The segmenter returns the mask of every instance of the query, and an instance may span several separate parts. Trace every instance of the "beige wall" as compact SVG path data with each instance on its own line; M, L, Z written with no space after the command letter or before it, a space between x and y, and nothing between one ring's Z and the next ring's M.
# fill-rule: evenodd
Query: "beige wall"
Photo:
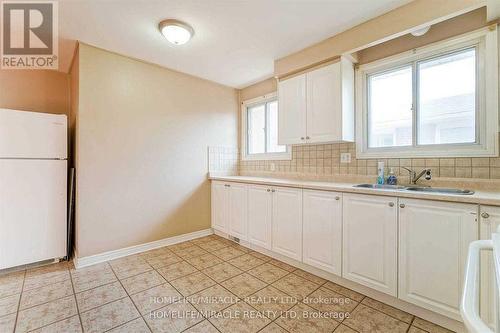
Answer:
M304 68L327 60L345 53L359 50L379 43L384 40L389 40L405 34L412 29L430 23L437 23L485 5L484 1L480 0L415 0L390 12L368 21L300 51L282 58L275 60L274 76L282 77Z
M430 30L425 35L418 37L408 34L372 47L362 50L358 52L358 60L360 64L364 64L409 50L436 42L458 35L481 28L487 25L486 12L486 6L458 16L432 26Z
M277 90L277 80L274 78L270 78L265 80L264 80L257 83L249 86L240 90L240 100L241 102L262 96L269 93L276 92Z
M79 102L77 118L77 152L78 188L77 200L78 256L83 257L208 228L210 227L210 186L207 180L207 145L237 145L238 97L236 90L207 81L91 47L80 43L79 58Z
M52 113L57 114L68 114L70 101L69 90L69 78L68 74L49 70L0 70L0 108L5 108L38 112Z

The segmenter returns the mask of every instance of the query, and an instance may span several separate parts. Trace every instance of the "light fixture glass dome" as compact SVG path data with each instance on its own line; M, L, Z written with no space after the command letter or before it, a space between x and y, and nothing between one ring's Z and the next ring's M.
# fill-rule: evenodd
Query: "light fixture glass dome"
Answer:
M191 39L194 34L194 30L190 26L183 22L177 20L171 19L162 21L159 25L159 28L161 32L167 40L173 44L177 45L181 45L187 43Z

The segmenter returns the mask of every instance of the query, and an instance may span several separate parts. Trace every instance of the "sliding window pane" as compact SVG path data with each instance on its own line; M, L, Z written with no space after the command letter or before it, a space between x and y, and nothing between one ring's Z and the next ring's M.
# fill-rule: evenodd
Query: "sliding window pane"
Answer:
M254 154L265 153L266 141L266 130L265 126L266 122L266 108L265 104L261 104L247 108L248 124L248 154Z
M368 88L369 92L368 111L368 147L373 148L400 146L407 146L412 145L412 66L408 66L391 71L368 76Z
M418 81L418 129L417 133L418 145L461 143L473 143L476 139L475 129L476 125L476 49L470 49L460 52L417 63L419 76Z
M286 145L278 145L278 101L274 101L267 103L268 111L268 152L269 153L286 152Z

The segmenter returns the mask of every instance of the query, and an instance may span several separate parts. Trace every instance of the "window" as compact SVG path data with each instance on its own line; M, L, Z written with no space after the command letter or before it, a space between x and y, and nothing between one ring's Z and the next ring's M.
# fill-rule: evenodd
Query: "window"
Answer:
M498 150L498 93L493 82L498 82L498 75L495 69L497 58L496 31L487 32L485 29L454 40L450 40L361 66L357 72L358 83L357 112L359 121L357 125L357 149L359 157L371 158L398 157L468 156L495 156Z
M256 159L260 160L273 159L290 159L290 153L287 146L278 144L278 103L275 94L249 101L243 103L242 113L243 153L243 159Z

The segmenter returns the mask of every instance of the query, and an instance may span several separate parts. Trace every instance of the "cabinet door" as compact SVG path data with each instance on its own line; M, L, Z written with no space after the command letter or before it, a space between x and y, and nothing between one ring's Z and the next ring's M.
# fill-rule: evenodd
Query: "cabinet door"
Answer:
M229 193L227 185L223 182L213 181L211 187L211 202L212 224L212 228L225 233L228 231L228 226L227 222L228 218L228 193Z
M257 185L248 185L248 241L255 245L271 250L272 215L272 193L270 187Z
M306 74L279 82L278 87L279 106L278 119L278 141L279 145L304 143L306 135Z
M495 281L494 265L491 252L487 251L482 251L481 256L481 278L480 283L481 287L480 306L480 313L483 320L493 329L497 318L496 319L497 314L495 311L494 303ZM480 206L480 239L490 239L500 225L500 207L488 206Z
M229 195L228 199L229 205L229 234L242 240L247 240L247 187L245 184L241 184L231 183L228 188Z
M308 143L321 142L338 141L342 139L342 124L341 77L340 62L338 62L307 73L307 129Z
M341 276L342 246L342 195L338 193L321 191L303 190L303 262L310 265Z
M465 267L467 258L469 244L478 238L477 205L440 202L425 200L400 199L399 217L400 221L399 286L399 298L409 302L458 320L461 320L459 308Z
M273 194L273 208L272 231L272 250L281 254L300 261L302 260L302 190L291 188L275 188Z
M342 274L344 278L351 280L393 296L397 296L397 210L396 203L398 198L367 195L344 194L343 199L343 267Z

